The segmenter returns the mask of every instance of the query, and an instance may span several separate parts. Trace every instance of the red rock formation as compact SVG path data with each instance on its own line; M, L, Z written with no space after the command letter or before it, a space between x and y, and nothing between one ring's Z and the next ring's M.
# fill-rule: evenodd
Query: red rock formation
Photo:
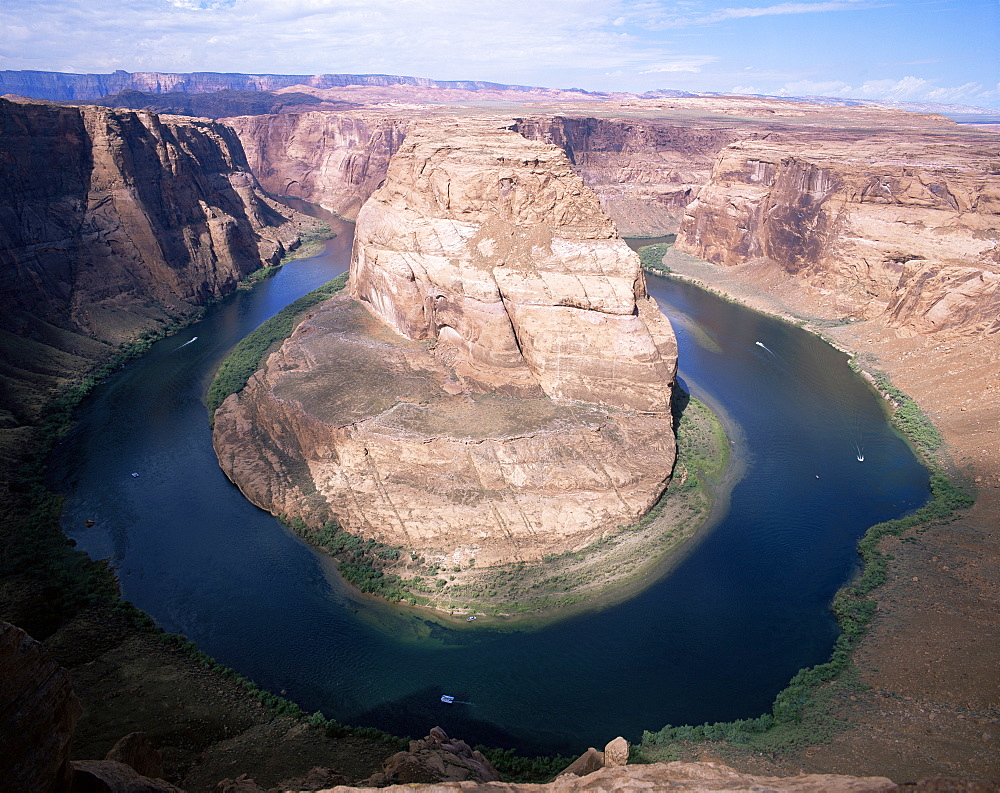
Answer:
M405 119L373 113L316 113L234 117L223 121L236 131L246 152L250 166L264 188L275 194L292 196L319 204L345 218L354 219L361 206L384 178L389 159L401 143L410 123Z
M262 200L233 131L219 124L175 117L166 119L144 112L15 104L0 99L1 146L10 156L4 160L0 197L0 272L4 313L26 311L43 318L68 318L70 327L115 340L115 330L101 322L102 315L145 303L169 310L223 295L245 274L279 258L292 235L280 230L286 220Z
M463 740L450 738L444 730L435 726L424 739L410 741L408 749L395 754L383 762L384 771L359 784L381 787L391 783L464 782L500 782L500 776L488 759L480 752L471 748Z
M866 319L881 315L888 324L910 333L994 333L1000 329L1000 253L995 232L1000 225L1000 161L985 135L930 135L919 131L891 136L809 136L733 144L721 152L710 181L687 210L676 246L703 259L728 266L759 260L772 263L827 299L830 311Z
M527 138L552 143L562 148L583 180L599 196L602 206L625 236L644 236L677 232L685 207L692 201L700 187L708 181L716 155L726 145L744 137L756 137L761 133L712 122L697 124L638 118L598 118L555 116L519 118L514 128Z
M159 117L150 113L0 102L0 201L0 328L37 342L38 349L26 356L22 340L10 353L0 341L0 361L5 374L14 378L13 390L43 387L62 370L81 368L111 349L80 338L79 334L115 345L155 326L157 322L190 314L196 306L231 291L242 277L265 264L276 262L296 237L282 216L264 199L248 167L236 135L226 126L201 120ZM17 413L27 399L19 397L0 405ZM85 361L65 360L80 355Z
M355 302L342 297L302 324L242 393L229 397L216 414L215 444L223 469L255 503L275 513L302 516L315 525L333 516L349 531L412 550L449 566L531 560L585 545L644 514L659 496L672 470L674 447L669 405L677 348L669 324L647 296L637 260L559 150L487 124L414 131L392 161L386 182L359 214L351 281Z

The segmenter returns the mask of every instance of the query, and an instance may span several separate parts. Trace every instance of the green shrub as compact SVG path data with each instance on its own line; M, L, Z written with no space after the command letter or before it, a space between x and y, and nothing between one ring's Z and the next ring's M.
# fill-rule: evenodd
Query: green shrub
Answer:
M521 756L511 749L499 749L476 745L475 749L481 752L497 770L505 782L524 783L541 783L549 781L568 766L575 759L561 755L551 756L538 756L531 758Z
M216 410L228 396L243 389L251 376L259 369L264 358L274 344L285 339L291 334L304 312L346 287L348 275L343 274L305 295L287 306L241 340L222 364L209 388L206 400L211 422Z
M281 517L283 523L302 538L338 560L338 571L346 580L363 592L378 595L390 601L405 600L409 595L404 589L404 582L398 575L383 572L386 566L399 558L401 549L370 539L365 540L344 530L336 523L331 521L318 528L311 528L300 518ZM412 583L420 583L417 576Z
M659 243L659 244L644 246L639 248L638 252L640 259L641 267L645 270L660 275L669 275L672 271L662 262L663 258L667 251L671 246L667 243Z

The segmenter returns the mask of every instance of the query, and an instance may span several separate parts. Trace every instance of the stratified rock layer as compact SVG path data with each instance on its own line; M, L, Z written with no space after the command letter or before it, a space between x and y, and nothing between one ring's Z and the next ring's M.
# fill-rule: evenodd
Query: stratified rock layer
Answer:
M717 264L736 265L755 262L776 266L819 295L825 295L831 311L867 319L880 317L889 325L911 335L932 333L991 334L1000 330L1000 234L1000 160L986 137L915 134L905 137L834 138L806 140L750 141L731 145L720 153L710 180L687 209L676 245L682 250Z
M411 134L391 163L385 185L367 202L359 216L351 278L351 292L394 330L412 340L436 340L453 349L456 369L465 384L526 396L544 395L666 415L677 352L671 328L647 295L635 254L619 239L614 225L556 147L468 124L446 129L444 142L438 129Z
M223 469L255 503L275 513L304 516L313 525L334 516L348 530L455 565L533 559L585 545L645 514L669 479L675 454L669 400L676 364L676 346L670 325L647 296L638 263L560 150L487 125L414 130L390 164L388 178L359 214L349 297L339 297L303 323L240 394L229 397L216 414L215 443Z
M339 113L310 112L297 114L229 117L225 122L235 130L241 141L251 168L264 187L271 193L291 196L317 203L345 218L354 219L362 205L384 178L390 158L400 146L409 124L407 120L373 113Z
M536 116L517 119L515 129L527 138L552 143L562 148L585 184L597 194L605 211L613 218L622 235L643 237L656 233L676 233L684 214L684 209L710 177L714 161L721 148L737 140L758 137L759 132L715 123L685 124L678 121L635 118L599 118L556 116Z
M115 346L163 323L192 314L197 306L230 292L244 276L266 264L276 263L297 237L287 220L265 199L248 167L236 134L226 126L202 120L160 117L152 113L14 103L0 99L0 208L0 385L0 428L28 420L28 406L43 399L37 393L111 355Z

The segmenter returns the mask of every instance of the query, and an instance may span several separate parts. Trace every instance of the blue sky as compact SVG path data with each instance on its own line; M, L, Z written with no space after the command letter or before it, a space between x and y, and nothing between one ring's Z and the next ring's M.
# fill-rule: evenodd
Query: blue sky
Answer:
M0 6L0 68L81 72L136 71L223 71L261 73L386 73L594 90L640 92L656 88L745 93L846 96L879 100L932 101L1000 108L1000 0L670 0L242 0L4 0Z

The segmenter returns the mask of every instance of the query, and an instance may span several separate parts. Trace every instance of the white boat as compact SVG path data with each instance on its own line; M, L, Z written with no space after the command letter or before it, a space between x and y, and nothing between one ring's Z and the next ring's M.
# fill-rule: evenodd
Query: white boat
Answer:
M452 704L454 701L454 697L449 695L442 695L440 698L443 703Z

